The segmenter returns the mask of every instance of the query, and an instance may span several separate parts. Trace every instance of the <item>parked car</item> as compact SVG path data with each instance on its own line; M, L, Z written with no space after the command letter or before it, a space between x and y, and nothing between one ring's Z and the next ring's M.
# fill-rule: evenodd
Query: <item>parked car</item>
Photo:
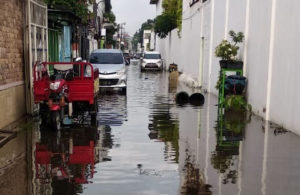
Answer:
M142 59L141 66L141 71L148 70L155 70L162 71L163 67L163 61L159 52L144 52Z
M124 58L121 50L113 49L98 49L100 50L95 50L91 53L89 62L93 65L94 68L98 68L99 70L99 81L100 88L120 88L122 91L122 93L126 94L127 84L127 72L126 70Z
M125 63L126 65L130 65L131 58L130 53L125 51L124 53L123 51L124 60L125 58Z

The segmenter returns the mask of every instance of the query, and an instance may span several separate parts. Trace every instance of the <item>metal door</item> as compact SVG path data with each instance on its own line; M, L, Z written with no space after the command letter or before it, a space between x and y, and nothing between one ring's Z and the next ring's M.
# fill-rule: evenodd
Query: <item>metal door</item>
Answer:
M37 110L37 106L34 105L33 92L33 66L36 62L41 61L47 61L48 57L48 28L47 30L48 23L47 6L44 2L37 0L28 0L26 8L26 20L27 26L26 24L25 41L25 56L26 60L25 67L26 96L26 103L27 113L32 114Z

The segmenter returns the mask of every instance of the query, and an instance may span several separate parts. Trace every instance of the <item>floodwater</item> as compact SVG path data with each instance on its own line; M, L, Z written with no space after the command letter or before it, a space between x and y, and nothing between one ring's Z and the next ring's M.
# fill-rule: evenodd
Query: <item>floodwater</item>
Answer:
M236 194L247 195L266 194L270 195L299 194L300 190L300 137L277 126L265 122L256 116L241 118L218 116L217 97L205 93L205 104L197 108L190 105L179 106L174 103L176 91L184 90L191 94L190 90L181 85L177 86L169 83L168 73L140 73L139 65L129 65L128 70L128 87L127 96L116 93L105 93L98 98L99 110L97 117L98 124L94 127L90 125L88 117L85 124L67 127L58 132L54 132L50 129L40 126L38 119L21 126L17 136L0 148L0 194L23 194L44 194L67 195L71 194L110 195L168 195L184 194L191 195L206 194L231 195Z

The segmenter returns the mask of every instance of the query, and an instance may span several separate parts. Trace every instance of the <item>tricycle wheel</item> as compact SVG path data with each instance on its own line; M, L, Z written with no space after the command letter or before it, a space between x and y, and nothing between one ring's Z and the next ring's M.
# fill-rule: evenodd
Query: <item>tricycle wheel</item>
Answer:
M60 129L61 128L61 124L59 112L57 111L52 111L50 115L50 119L51 123L50 124L53 129L54 130L56 131Z
M39 112L41 119L41 121L42 125L46 125L47 124L47 120L49 111L49 109L48 105L44 103L40 103L40 107Z
M91 105L90 115L91 117L91 124L92 126L96 125L97 118L98 106L97 98L94 99L94 103L95 104Z
M97 122L97 115L95 114L91 114L91 124L92 126L96 126Z

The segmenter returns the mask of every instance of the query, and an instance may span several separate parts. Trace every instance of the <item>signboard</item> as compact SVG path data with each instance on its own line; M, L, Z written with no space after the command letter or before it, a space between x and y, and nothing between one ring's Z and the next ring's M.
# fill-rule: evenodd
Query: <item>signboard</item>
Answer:
M106 36L106 29L102 28L101 31L101 36Z

